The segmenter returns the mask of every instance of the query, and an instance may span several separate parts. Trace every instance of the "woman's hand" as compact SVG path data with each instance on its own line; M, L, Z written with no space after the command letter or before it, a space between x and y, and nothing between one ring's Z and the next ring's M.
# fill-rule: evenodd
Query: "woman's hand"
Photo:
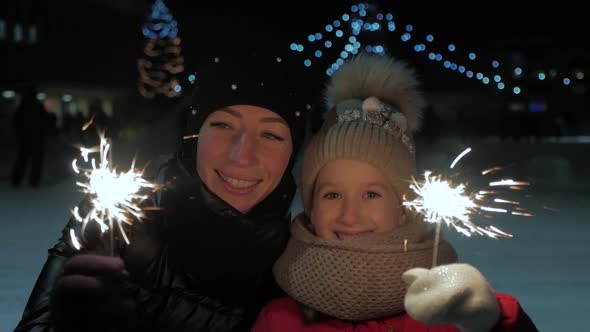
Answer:
M428 325L441 324L455 325L464 332L488 332L496 325L500 317L500 308L495 295L486 278L473 266L466 264L447 264L430 269L418 268L411 269L402 274L402 279L408 288L404 303L407 313L413 318Z
M123 329L136 321L136 305L128 290L127 285L128 274L121 258L92 255L78 255L69 259L65 266L62 274L57 280L51 298L50 310L53 323L57 331L63 332L76 331L113 331Z

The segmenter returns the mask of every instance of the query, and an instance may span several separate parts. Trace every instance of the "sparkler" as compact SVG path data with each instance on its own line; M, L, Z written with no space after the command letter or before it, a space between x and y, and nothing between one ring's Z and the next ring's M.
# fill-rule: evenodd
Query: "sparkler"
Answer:
M71 166L75 172L84 175L86 182L75 182L90 198L91 208L85 216L81 216L79 206L75 207L72 211L74 218L84 224L82 230L84 230L88 222L95 221L100 227L102 233L110 229L111 243L111 255L114 255L114 225L116 224L125 242L129 245L129 241L122 224L131 224L135 220L140 220L144 217L143 210L139 207L140 203L149 197L147 194L141 194L147 189L154 191L160 187L142 178L143 170L135 169L135 159L127 172L119 172L113 167L111 157L112 145L109 139L105 138L104 134L100 134L100 146L88 149L80 146L80 152L86 164L88 164L89 153L100 153L100 159L97 166L95 158L90 159L91 168L82 169L78 167L78 160L74 159ZM75 248L80 249L80 244L72 229L70 233L71 241Z
M440 229L443 222L457 231L469 237L474 234L488 236L492 238L507 237L512 237L512 235L503 231L492 225L485 227L477 226L472 220L474 215L481 215L485 217L489 217L485 212L500 213L508 213L512 215L529 217L533 215L524 210L517 201L505 199L497 196L500 192L499 188L505 188L519 190L529 182L517 181L507 179L491 182L487 185L495 189L484 189L468 192L468 186L462 182L456 184L440 175L434 175L429 170L424 173L424 181L419 182L414 179L410 187L417 196L413 201L404 201L403 205L408 207L425 216L426 222L436 224L433 258L432 267L436 266L438 251L438 245L440 241ZM461 158L470 152L470 147L455 158L450 168L454 168ZM482 176L501 170L501 167L494 167L481 172Z

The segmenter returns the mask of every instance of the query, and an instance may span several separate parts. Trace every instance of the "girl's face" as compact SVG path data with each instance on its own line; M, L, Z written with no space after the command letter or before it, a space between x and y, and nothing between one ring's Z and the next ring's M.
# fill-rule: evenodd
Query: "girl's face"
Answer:
M314 188L310 217L313 229L318 237L325 239L338 239L373 232L385 232L396 228L403 211L400 202L393 188L382 173L370 164L354 160L331 160L319 171Z
M247 105L235 105L216 111L209 115L200 130L199 134L197 152L197 173L208 188L219 197L239 211L245 213L266 198L279 184L287 166L293 149L290 130L284 119L270 110L255 106Z

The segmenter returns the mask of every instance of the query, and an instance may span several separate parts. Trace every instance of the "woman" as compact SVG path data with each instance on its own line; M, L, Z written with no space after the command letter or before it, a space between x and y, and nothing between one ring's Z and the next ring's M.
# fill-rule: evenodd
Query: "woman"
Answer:
M195 91L189 110L189 127L198 132L197 140L185 140L180 153L161 168L159 175L166 187L154 200L163 210L150 214L146 220L129 227L130 246L118 239L116 249L117 257L102 256L110 249L109 236L100 237L99 230L88 226L82 237L83 249L77 252L69 241L69 228L78 229L80 224L74 220L70 221L57 245L52 248L16 331L248 331L260 308L277 293L271 274L272 264L284 248L288 237L289 210L295 187L291 172L304 131L306 102L295 90L299 82L295 76L285 76L289 68L282 58L244 57L228 59L215 58L207 69L196 73Z

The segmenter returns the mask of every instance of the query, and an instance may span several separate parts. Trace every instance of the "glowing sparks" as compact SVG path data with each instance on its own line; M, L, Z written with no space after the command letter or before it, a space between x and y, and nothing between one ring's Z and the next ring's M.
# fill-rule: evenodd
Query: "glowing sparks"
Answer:
M90 221L95 221L100 227L102 232L109 230L113 232L114 224L116 223L122 236L127 244L130 244L121 223L131 224L135 220L140 220L144 216L143 211L138 205L148 197L148 195L139 193L147 190L157 190L158 186L142 178L143 172L134 168L134 161L127 172L118 172L112 167L110 159L111 144L101 135L100 147L95 149L80 148L81 155L88 164L88 154L92 152L100 152L100 160L98 164L95 158L91 159L91 169L78 169L76 158L72 163L72 167L76 173L82 173L88 181L75 183L90 197L90 206L84 218L80 214L80 209L76 206L72 212L75 219L85 225ZM74 241L76 235L71 233L73 245L78 249L79 243Z
M77 205L72 212L73 216L75 217L77 221L82 222L83 220L81 216L79 214L79 208Z
M511 214L514 215L519 216L532 217L533 215L529 213L524 212L512 211Z
M90 153L97 152L99 151L99 147L87 148L83 147L79 147L81 155L84 159L85 162L88 162L88 156ZM74 159L73 166L76 161Z
M72 167L75 172L75 173L79 174L80 172L77 166L77 159L74 159L72 162Z
M509 211L505 210L507 209L495 208L484 206L482 206L478 208L482 209L480 210L491 212L503 213L507 213Z
M516 201L512 201L498 198L496 198L495 197L494 202L499 203L503 203L515 205L520 205L520 203Z
M432 223L444 221L449 225L452 220L456 219L463 222L468 221L470 210L477 206L469 197L464 194L465 187L461 185L454 187L440 177L431 176L431 172L426 172L424 176L425 182L421 185L416 182L409 187L418 195L418 198L410 202L404 202L403 205L411 207L420 213L424 213L427 221ZM447 204L450 200L453 204Z
M450 167L452 170L456 164L460 159L471 151L471 148L467 148L467 149L462 152L462 153L458 155L452 163Z
M492 212L502 212L498 209L481 206L474 201L474 195L467 194L465 185L461 184L454 186L450 182L445 180L440 176L432 176L432 172L425 172L423 183L414 182L410 187L417 195L417 198L411 201L405 201L402 205L407 206L424 215L427 222L432 223L445 223L464 235L469 236L473 234L485 235L495 238L502 236L512 236L504 232L497 232L492 229L488 229L475 225L471 220L471 215L480 210Z
M96 114L97 113L93 114L89 120L82 126L82 131L84 131L90 127L94 122L94 119L96 115Z
M533 216L520 207L518 201L497 197L501 193L501 189L493 189L485 188L471 192L466 184L452 181L440 175L434 175L428 170L424 175L424 180L420 182L415 180L409 187L416 194L416 198L410 201L404 201L403 205L408 207L423 215L428 223L437 224L437 232L443 222L458 232L468 236L475 234L488 236L492 238L507 237L512 237L512 235L501 230L494 226L477 226L472 219L477 215L489 219L493 218L488 213L498 213L529 217ZM527 182L504 179L499 181L489 182L489 186L511 189L520 189L530 184ZM449 168L453 168L461 158L471 151L470 147L456 157ZM484 175L501 170L503 167L492 167L480 173ZM433 267L436 262L436 257L433 257ZM494 206L499 204L503 206Z
M490 168L483 171L480 173L483 175L489 174L493 172L498 171L503 169L503 167L497 166Z
M77 250L80 250L81 248L81 246L75 234L74 230L70 228L70 236L72 244Z
M198 138L199 136L199 134L190 134L192 135L187 135L183 136L183 138L184 140L189 139Z
M505 179L507 180L503 180L492 182L489 183L490 186L528 186L529 184L528 182L520 181L515 181L511 179Z

